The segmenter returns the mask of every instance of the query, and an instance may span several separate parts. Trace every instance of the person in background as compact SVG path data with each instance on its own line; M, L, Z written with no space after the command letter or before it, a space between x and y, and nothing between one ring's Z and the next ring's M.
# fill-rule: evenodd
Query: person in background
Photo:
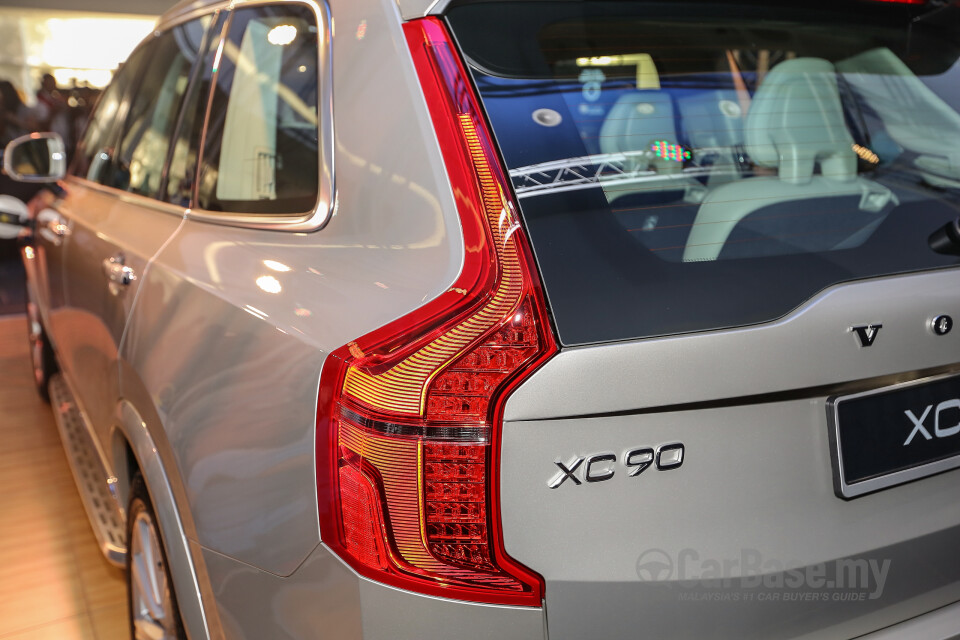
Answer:
M11 140L35 131L37 127L35 118L31 109L25 105L13 84L7 80L0 80L0 153ZM24 202L28 201L43 187L40 185L15 182L0 171L0 194L13 196ZM12 242L7 244L5 250L9 253L14 246Z
M25 105L13 84L7 80L0 80L0 146L5 146L10 140L34 131L36 123L30 109Z
M91 112L99 96L99 92L87 86L79 86L75 85L71 91L67 101L70 106L70 122L72 129L72 138L68 143L68 149L75 149L76 145L81 137L84 131Z
M67 146L69 154L71 150L72 130L69 114L69 105L59 90L55 78L48 73L42 76L40 89L36 92L37 102L37 118L40 131L51 131L59 134Z

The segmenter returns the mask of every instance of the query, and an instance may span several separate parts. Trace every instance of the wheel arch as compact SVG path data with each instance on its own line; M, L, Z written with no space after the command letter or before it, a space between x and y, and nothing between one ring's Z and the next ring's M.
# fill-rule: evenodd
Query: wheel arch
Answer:
M218 640L224 637L217 620L212 593L200 553L191 553L191 545L199 549L199 545L191 542L186 533L169 475L147 423L133 404L121 399L116 408L117 423L111 434L111 452L116 494L126 517L126 510L134 477L139 472L150 495L166 553L185 631L191 640Z

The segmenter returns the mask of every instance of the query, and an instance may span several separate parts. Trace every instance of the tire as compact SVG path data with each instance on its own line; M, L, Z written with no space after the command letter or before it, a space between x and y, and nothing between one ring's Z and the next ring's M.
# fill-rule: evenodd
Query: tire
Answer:
M30 299L28 290L27 309L27 324L31 363L34 380L39 395L45 402L49 403L49 383L51 378L58 370L55 357L44 327L37 304Z
M139 640L151 640L159 638L166 640L186 640L162 539L150 498L141 474L137 473L133 479L127 513L127 581L128 607L132 638Z

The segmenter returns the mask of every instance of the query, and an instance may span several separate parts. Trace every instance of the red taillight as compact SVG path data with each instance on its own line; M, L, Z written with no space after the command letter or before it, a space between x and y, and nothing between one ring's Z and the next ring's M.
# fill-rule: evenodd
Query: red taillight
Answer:
M542 578L506 555L501 537L499 505L499 438L504 401L519 382L557 351L534 265L506 180L471 86L442 22L430 17L403 25L429 109L459 212L465 247L464 266L452 288L420 309L331 353L323 367L318 410L318 491L321 532L325 543L361 574L398 587L451 598L499 604L540 606L542 597Z

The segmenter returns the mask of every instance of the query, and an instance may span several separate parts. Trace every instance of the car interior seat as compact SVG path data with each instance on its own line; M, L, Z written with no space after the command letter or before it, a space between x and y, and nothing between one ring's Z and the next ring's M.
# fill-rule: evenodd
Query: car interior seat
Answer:
M819 58L798 58L780 63L770 71L754 97L744 123L744 149L756 167L776 169L777 175L755 176L711 188L701 204L683 251L684 262L716 260L720 257L743 257L856 246L881 222L888 205L897 201L888 188L857 176L857 156L853 148L854 141L846 126L833 64ZM744 237L730 238L739 224ZM849 214L863 220L843 219ZM810 216L822 216L815 221Z
M675 106L669 92L658 89L638 89L621 95L610 110L600 130L600 149L604 154L618 156L623 173L600 177L608 203L615 204L620 223L637 237L650 251L682 246L707 188L701 182L683 172L684 161L677 131Z
M600 131L600 150L606 154L615 153L636 154L637 168L643 170L651 166L654 156L645 153L655 141L664 140L675 144L678 140L675 124L675 112L670 95L662 90L641 89L627 92L619 97L606 116Z
M682 198L698 202L702 197L702 185L696 180L683 176L683 159L667 157L654 151L654 146L664 142L669 149L679 149L679 138L676 126L676 115L672 97L668 92L658 88L632 90L620 96L606 116L600 130L600 149L603 154L623 154L624 171L631 176L626 180L621 176L604 181L604 188L609 202L630 195L646 196L651 205L663 199L666 192L672 192L666 199L674 199L677 191ZM642 172L656 172L642 177Z

